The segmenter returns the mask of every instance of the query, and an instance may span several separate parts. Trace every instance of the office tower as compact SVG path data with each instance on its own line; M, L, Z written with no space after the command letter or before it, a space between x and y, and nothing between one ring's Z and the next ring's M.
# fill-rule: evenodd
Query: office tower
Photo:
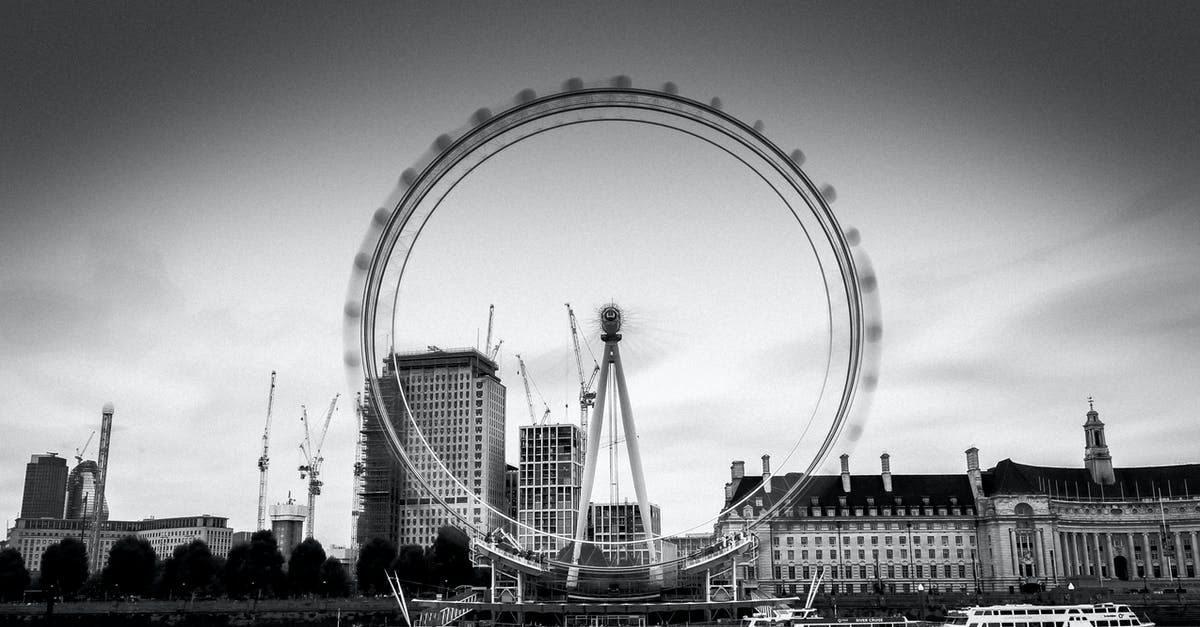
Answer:
M569 542L576 525L578 505L583 471L583 453L581 428L572 424L551 424L547 425L521 425L520 430L520 447L517 519L521 523L517 531L517 539L525 549L556 552Z
M53 453L31 455L31 461L27 464L22 504L21 518L63 518L68 473L66 460Z
M609 542L619 542L628 544L610 545L598 544L597 548L602 552L610 565L624 565L647 564L652 562L647 543L646 530L641 517L639 503L591 503L589 509L589 539L598 543ZM661 534L661 511L658 505L651 503L650 508L652 538L659 538ZM655 554L661 554L661 540L653 540Z
M446 506L433 497L394 459L377 420L375 404L368 402L364 414L364 486L360 541L382 536L400 545L408 544L429 545L435 540L438 528L446 524L498 527L500 519L489 512L488 506L502 512L506 510L504 482L506 464L504 458L505 389L496 375L498 365L477 349L432 349L428 351L392 354L385 361L383 374L378 383L381 404L387 409L389 419L416 469ZM408 400L408 413L402 399Z
M96 505L96 490L99 472L96 462L91 460L85 460L76 465L71 471L67 483L67 508L65 517L71 519L94 519L93 509ZM101 503L100 520L107 520L109 515L107 503Z

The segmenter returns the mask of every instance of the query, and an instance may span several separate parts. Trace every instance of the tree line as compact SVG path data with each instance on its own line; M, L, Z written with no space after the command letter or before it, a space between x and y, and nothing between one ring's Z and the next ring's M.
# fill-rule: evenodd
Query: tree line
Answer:
M344 597L351 593L351 581L340 560L327 555L319 541L309 537L294 548L286 564L274 534L266 529L254 533L249 542L235 545L224 558L213 555L206 542L197 539L176 546L170 555L160 558L147 540L132 535L119 539L110 549L106 566L98 573L89 573L86 548L80 540L68 537L44 549L41 570L35 581L19 552L11 547L0 551L0 601L20 601L27 590L41 590L47 597L67 600L133 597L170 599L225 598ZM356 571L359 594L391 593L384 572L395 571L410 594L440 592L464 584L475 584L479 579L470 561L468 536L453 526L442 527L432 547L408 545L399 548L384 539L376 538L361 546Z

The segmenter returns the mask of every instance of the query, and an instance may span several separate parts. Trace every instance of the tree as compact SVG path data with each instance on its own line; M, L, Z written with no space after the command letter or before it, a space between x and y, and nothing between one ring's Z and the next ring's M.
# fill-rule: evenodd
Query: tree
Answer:
M41 586L55 594L60 594L66 599L73 598L88 579L88 557L87 550L83 543L74 538L69 537L47 547L42 555Z
M249 595L268 596L275 594L283 588L285 581L282 570L283 558L273 534L270 530L259 530L253 534L249 543L236 546L230 550L223 572L223 578L228 594L232 597L241 597Z
M156 574L157 557L153 548L147 540L131 535L120 539L110 549L108 563L102 573L103 587L110 592L119 595L128 595L143 596L149 592Z
M451 525L444 525L439 529L432 551L431 567L434 584L450 588L465 584L474 584L474 571L469 554L470 538L464 531Z
M428 557L426 553L426 549L418 545L404 545L399 551L398 555L392 563L391 567L406 587L411 586L411 594L416 595L432 583L430 566Z
M219 570L218 559L213 556L209 547L203 540L195 539L189 543L177 545L163 566L162 585L169 594L187 597L210 590L214 587Z
M356 572L359 589L362 594L381 593L390 590L386 582L385 575L386 570L396 558L396 547L388 540L381 538L373 538L361 548L356 568Z
M320 566L320 594L326 597L346 597L349 589L347 573L340 560L334 557L328 557Z
M287 576L289 588L293 596L314 594L318 592L321 584L321 575L320 570L326 559L326 555L320 542L313 538L307 538L294 548L288 563L288 569Z
M13 548L6 548L0 551L0 601L16 601L21 599L24 591L28 588L30 581L30 576L20 552Z

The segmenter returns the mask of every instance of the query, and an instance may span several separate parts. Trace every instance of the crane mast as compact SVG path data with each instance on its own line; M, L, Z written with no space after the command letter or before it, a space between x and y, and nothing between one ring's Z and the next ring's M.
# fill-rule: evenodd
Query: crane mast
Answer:
M101 524L103 517L104 496L108 478L107 471L114 408L112 402L107 402L102 409L102 415L101 436L97 462L98 470L92 510L93 525L91 531L91 544L89 548L89 557L91 561L91 573L99 572L104 563L104 558L100 549L101 531Z
M532 424L544 424L552 412L541 396L540 390L538 391L539 397L543 401L543 405L546 405L545 410L541 417L540 422L535 412L531 392L531 383L525 363L520 355L516 355L519 366L519 370L523 380L525 393L530 416Z
M261 530L266 528L266 506L269 460L269 438L273 406L273 400L276 383L276 373L273 369L271 373L271 379L266 420L262 440L262 451L258 463L260 474L260 481L257 508L257 529Z
M594 367L589 378L585 378L578 334L578 327L576 317L569 303L565 303L568 311L571 333L580 386L579 400L580 404L580 426L585 439L587 434L589 409L595 405L596 393L593 388L597 375L601 370L593 355Z
M484 347L485 354L490 356L492 348L493 327L494 315L494 305L489 305L489 312L487 332Z
M321 452L328 428L340 394L335 394L325 415L322 428L315 447L313 447L307 417L306 408L302 406L301 420L305 428L305 440L299 445L307 463L298 468L303 480L307 474L309 483L308 494L308 521L306 538L313 538L315 529L315 518L316 497L320 494L323 483L319 478L323 459Z
M483 351L488 359L495 360L503 343L503 339L499 340L494 346L491 342L493 337L494 305L489 305L489 312L487 334Z
M75 458L78 464L82 463L84 455L97 431L93 430L82 448L76 450Z

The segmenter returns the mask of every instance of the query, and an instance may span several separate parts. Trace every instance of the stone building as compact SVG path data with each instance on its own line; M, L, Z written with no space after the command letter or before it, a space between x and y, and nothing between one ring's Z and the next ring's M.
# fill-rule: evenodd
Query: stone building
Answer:
M850 475L848 455L842 455L840 476L811 476L788 500L783 498L804 477L798 473L772 476L768 457L764 455L762 476L746 476L744 462L734 461L725 491L725 513L718 520L717 535L743 529L767 512L775 515L754 529L760 547L752 563L739 566L744 587L775 595L798 594L815 573L825 571L825 591L845 593L888 592L1048 589L1071 582L1077 587L1100 586L1121 589L1197 587L1197 544L1200 534L1200 464L1124 468L1114 466L1103 424L1093 406L1085 415L1083 464L1075 468L1033 466L1005 459L984 471L976 447L966 450L966 474L892 475L888 453L882 454L879 474Z
M766 512L775 511L775 515L751 531L757 535L760 547L752 564L741 565L738 577L747 593L753 590L776 596L801 594L814 575L823 572L823 590L836 593L913 592L920 590L970 590L977 584L979 573L976 558L975 502L966 476L892 474L889 454L882 454L879 474L851 475L848 455L842 455L840 475L809 477L791 498L784 498L805 477L800 473L771 475L769 457L764 455L762 476L747 476L742 461L734 461L725 491L725 509L733 508L717 521L718 536L742 530Z
M1200 528L1200 464L1141 467L1114 467L1099 414L1090 406L1084 425L1084 465L1075 469L1021 464L1006 458L987 470L980 470L977 448L967 449L967 473L980 510L978 524L985 578L993 585L1003 586L1036 583L1049 587L1068 579L1078 586L1091 584L1122 588L1174 587L1197 584L1196 546Z

